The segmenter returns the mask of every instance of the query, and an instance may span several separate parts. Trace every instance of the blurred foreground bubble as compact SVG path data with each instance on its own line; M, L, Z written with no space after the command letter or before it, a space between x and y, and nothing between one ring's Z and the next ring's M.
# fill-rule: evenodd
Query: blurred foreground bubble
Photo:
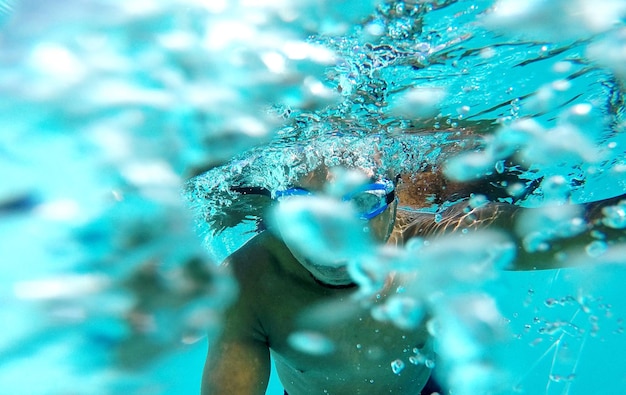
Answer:
M432 117L439 113L441 103L446 96L446 91L444 88L432 87L415 87L403 92L399 93L389 98L389 111L393 114L408 119L423 119Z
M25 281L14 284L14 294L18 299L29 300L43 300L68 299L80 297L87 297L91 294L97 293L109 285L110 279L105 276L99 275L89 274L87 275L71 275L60 277L37 280Z
M488 294L471 292L462 295L450 296L443 296L434 307L439 328L437 332L438 350L443 363L438 364L444 374L449 388L457 394L467 395L480 393L498 393L507 386L507 372L499 367L497 358L503 352L507 339L507 330L502 317L493 299Z
M547 251L550 247L550 242L560 239L565 239L578 235L587 229L587 224L584 218L581 206L573 205L546 204L545 206L531 210L523 212L517 220L515 226L515 231L523 241L523 247L529 252Z
M615 27L626 14L626 4L620 0L607 0L600 3L592 0L531 0L522 2L514 0L501 0L496 3L491 13L487 14L483 21L487 27L509 35L519 34L540 41L548 41L575 40L588 38L596 34L608 31ZM554 19L557 14L559 18Z
M409 330L418 328L425 316L425 312L424 307L421 302L412 297L399 295L393 295L382 305L377 305L372 308L372 315L376 320L384 322L391 322L397 327L402 329Z
M621 82L623 87L626 83L626 28L622 27L597 40L588 46L586 55L591 59L596 61L600 64L611 69L616 76Z
M316 262L322 262L326 265L335 266L343 266L356 257L367 255L373 244L372 240L364 230L365 223L359 220L355 210L349 202L343 202L333 198L321 196L295 196L281 202L274 211L272 217L287 245L292 245L296 251L300 251L305 257Z
M405 259L401 264L405 270L418 270L419 275L414 289L427 297L435 298L443 292L461 292L479 287L487 281L497 278L498 271L507 268L513 262L516 252L516 246L505 233L493 230L483 230L464 234L452 234L426 240L420 248L409 251Z
M603 217L602 222L605 226L616 229L622 229L626 228L626 200L621 200L617 205L604 207L602 210Z
M288 337L287 341L291 347L298 351L308 354L315 355L326 355L332 353L335 348L334 343L324 335L318 332L308 331L299 331L291 333Z
M304 20L315 21L311 14L324 14L324 7L337 10L337 17L358 18L353 14L341 14L344 8L350 10L364 6L360 3L322 4L312 1L301 7L278 7L274 4L249 4L245 1L227 2L212 4L190 0L172 2L149 0L131 6L125 2L71 1L52 6L26 0L17 2L3 29L0 59L3 65L0 77L0 88L14 99L0 106L0 111L7 115L18 110L29 115L33 127L45 123L74 134L78 138L91 139L92 133L124 134L133 153L146 152L170 159L175 173L187 175L224 162L244 150L271 139L282 119L270 109L275 106L313 111L334 102L337 98L330 88L324 85L326 69L338 62L333 51L308 39L319 25L307 26ZM373 3L362 12L370 12Z

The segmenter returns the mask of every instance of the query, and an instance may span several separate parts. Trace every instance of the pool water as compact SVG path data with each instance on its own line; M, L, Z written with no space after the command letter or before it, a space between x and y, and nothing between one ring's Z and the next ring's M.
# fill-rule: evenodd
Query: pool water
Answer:
M219 331L219 315L235 296L233 281L216 270L217 264L256 233L262 211L254 201L240 201L230 186L260 186L272 191L284 188L316 165L316 158L348 151L353 154L340 160L397 173L414 173L437 168L453 181L470 182L497 174L513 175L517 184L496 184L501 202L511 202L515 186L539 185L531 194L516 204L531 208L559 202L585 203L626 193L626 137L624 119L624 85L626 81L626 3L620 0L548 0L300 1L78 1L42 3L34 0L0 0L0 85L1 165L0 203L1 299L4 330L0 340L0 384L10 394L197 394L208 341ZM441 291L460 294L488 310L493 321L460 314L454 298L445 299L437 312L444 328L435 335L442 358L441 375L457 393L617 394L626 392L623 279L624 274L623 242L598 235L577 260L586 264L557 270L497 273L468 284L451 282ZM626 227L623 208L617 206L609 219L618 230ZM547 218L535 218L535 230L545 237L551 226ZM267 394L283 394L274 373ZM465 339L455 348L450 347L454 338ZM505 378L493 389L495 374Z

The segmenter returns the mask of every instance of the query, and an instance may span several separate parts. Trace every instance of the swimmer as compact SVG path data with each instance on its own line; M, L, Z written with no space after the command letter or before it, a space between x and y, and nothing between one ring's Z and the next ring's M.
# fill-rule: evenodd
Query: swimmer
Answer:
M431 377L431 363L407 364L395 372L389 364L400 356L416 351L427 360L434 358L432 343L424 323L412 329L399 328L388 322L380 322L371 317L371 306L360 305L352 296L358 289L344 265L321 262L314 256L308 256L281 238L279 230L270 228L254 237L226 260L225 264L239 283L239 297L225 314L223 330L218 339L210 345L202 382L202 394L265 394L270 374L270 354L274 359L278 374L287 395L318 394L429 394L442 391L436 387L424 388ZM378 197L378 203L360 213L362 220L368 224L369 232L378 243L387 242L394 228L398 203L397 183L395 179L373 179L367 187ZM436 223L431 214L415 214L409 220L402 218L403 226L392 233L396 243L410 237L431 235L453 230L455 226L467 220L467 201L462 200L446 212L447 218ZM511 219L521 208L511 205L489 204L475 211L470 228L494 224L510 227ZM306 190L310 194L322 193L329 176L326 171L316 171L301 179L289 193ZM383 288L372 303L381 303L402 284L402 279L392 274L387 278ZM401 191L401 199L416 198L411 192L419 189L420 180L404 177L410 189ZM598 213L598 205L587 212ZM449 193L458 193L451 188Z
M423 364L406 366L400 375L394 375L389 363L404 353L418 348L422 354L432 358L432 348L426 328L422 326L413 330L402 330L389 323L381 323L372 318L369 310L350 298L358 289L344 265L325 265L312 256L304 256L301 252L286 244L276 231L270 229L258 235L229 257L226 263L239 283L239 298L226 314L222 335L215 344L211 345L204 372L202 394L264 394L269 380L271 352L286 393L293 395L310 394L377 394L382 393L419 394L431 375L430 369ZM377 205L370 210L361 213L363 221L369 223L370 233L380 244L387 240L393 228L396 213L395 180L376 179L368 186L380 196ZM313 193L322 193L328 175L318 171L301 180L298 187ZM311 352L293 347L294 336L301 336L304 340L321 342L320 347ZM382 300L390 290L398 288L397 279L389 278L381 294Z

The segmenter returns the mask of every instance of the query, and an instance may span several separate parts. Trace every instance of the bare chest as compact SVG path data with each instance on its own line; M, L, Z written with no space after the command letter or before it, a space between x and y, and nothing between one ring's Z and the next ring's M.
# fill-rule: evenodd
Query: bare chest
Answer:
M348 292L324 296L303 290L283 294L264 315L263 326L267 332L268 339L282 382L292 395L315 393L339 394L372 393L411 393L424 384L430 373L429 361L433 358L427 332L423 326L410 330L402 330L387 322L381 322L372 318L369 307L353 302Z

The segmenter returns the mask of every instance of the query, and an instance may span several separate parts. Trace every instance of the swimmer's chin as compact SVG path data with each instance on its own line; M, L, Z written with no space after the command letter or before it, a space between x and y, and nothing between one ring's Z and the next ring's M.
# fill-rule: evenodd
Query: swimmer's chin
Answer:
M321 279L312 274L311 273L311 277L315 280L315 282L325 287L334 288L352 288L358 286L351 278L345 279L332 279L324 278L326 279Z

